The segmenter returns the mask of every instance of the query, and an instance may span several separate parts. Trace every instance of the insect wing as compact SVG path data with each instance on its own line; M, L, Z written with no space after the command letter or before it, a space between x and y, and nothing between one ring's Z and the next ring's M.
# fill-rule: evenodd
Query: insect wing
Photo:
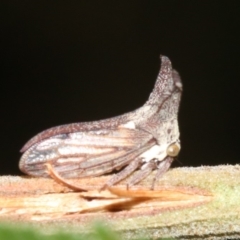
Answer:
M112 130L106 129L98 130L94 131L78 132L66 134L62 134L52 137L34 145L25 152L22 157L19 165L21 170L29 175L38 176L48 176L45 164L47 163L51 163L54 169L63 177L70 178L98 176L112 171L115 169L120 169L130 163L131 161L157 143L150 133L140 130L120 127Z

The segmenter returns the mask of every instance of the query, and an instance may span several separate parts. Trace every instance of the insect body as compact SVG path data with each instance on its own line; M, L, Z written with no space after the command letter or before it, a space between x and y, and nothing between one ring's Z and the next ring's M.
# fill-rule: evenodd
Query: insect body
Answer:
M23 154L19 164L21 170L25 173L34 176L38 176L45 177L49 176L48 172L46 168L46 163L51 165L60 176L66 178L78 178L99 176L117 169L118 173L114 174L106 184L106 186L111 186L132 174L135 170L140 169L137 174L133 175L128 182L129 186L133 185L140 181L157 168L157 173L153 185L158 178L167 171L173 160L179 154L180 148L178 122L177 117L182 89L181 81L177 72L173 70L169 59L165 56L161 56L161 68L153 90L148 100L143 106L136 110L120 116L104 120L90 122L76 123L59 126L51 128L40 133L27 142L21 151Z

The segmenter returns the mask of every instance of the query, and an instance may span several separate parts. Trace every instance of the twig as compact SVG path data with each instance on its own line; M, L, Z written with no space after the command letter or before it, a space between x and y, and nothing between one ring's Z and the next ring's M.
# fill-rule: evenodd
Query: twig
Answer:
M87 192L74 192L70 189L57 183L52 179L5 176L0 177L0 219L13 222L19 221L37 226L45 231L52 231L57 228L63 228L69 231L80 232L86 231L89 222L98 219L103 219L116 230L122 233L125 239L132 239L144 236L151 238L168 237L174 237L192 239L207 239L240 238L240 165L228 166L188 168L180 168L172 169L165 174L154 191L149 191L154 173L137 187L126 190L124 183L105 191L98 191L107 180L108 176L88 179L68 179L71 183L87 189Z

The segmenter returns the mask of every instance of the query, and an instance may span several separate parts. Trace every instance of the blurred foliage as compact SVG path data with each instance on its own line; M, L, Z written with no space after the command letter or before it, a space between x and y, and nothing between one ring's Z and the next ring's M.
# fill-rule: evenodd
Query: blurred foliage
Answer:
M95 223L92 227L92 232L90 233L85 234L75 233L68 233L61 231L54 233L50 234L50 233L45 234L42 232L34 228L27 226L29 227L23 226L15 226L12 224L0 223L0 239L9 240L121 240L122 238L116 233L112 231L109 227L103 226L103 225L99 223ZM161 240L173 240L173 238L165 238ZM148 239L140 238L142 239L137 239L140 240L146 240Z
M120 240L116 233L115 233L108 227L106 227L98 223L93 225L92 228L92 232L87 234L67 233L60 231L58 233L50 234L51 233L45 234L40 231L36 229L24 226L18 226L14 227L11 223L10 225L6 224L0 224L0 239L9 240L7 239L16 240Z

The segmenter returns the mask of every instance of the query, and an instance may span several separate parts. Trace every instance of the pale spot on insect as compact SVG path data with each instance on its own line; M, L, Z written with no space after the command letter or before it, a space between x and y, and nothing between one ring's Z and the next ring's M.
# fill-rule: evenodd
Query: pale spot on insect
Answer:
M99 148L95 147L81 146L63 146L59 148L58 147L58 151L60 155L75 155L80 154L78 155L89 154L95 154L93 155L99 154L112 152L116 149L112 148Z
M153 159L155 158L159 161L163 160L167 155L166 152L167 145L165 144L164 144L160 146L159 145L155 145L141 155L140 157L141 159L142 157L144 162L148 162Z
M122 136L120 137L114 136L115 132L111 134L113 135L103 136L98 135L92 136L86 134L84 138L80 138L78 137L82 135L82 133L69 134L69 139L65 139L64 142L64 144L69 145L82 146L86 146L93 145L97 147L101 147L99 146L105 147L109 146L113 147L115 146L119 147L132 146L136 144L132 138L129 138L129 134L124 132L124 129L122 129Z
M131 122L128 122L125 124L118 126L120 127L132 129L135 129L136 127L134 122L133 121L129 121Z
M60 163L68 163L66 164L72 163L76 163L77 162L78 163L85 160L85 158L83 157L74 157L76 158L72 157L68 157L70 158L60 158L55 162Z
M39 151L44 150L51 149L55 146L59 145L62 141L63 140L59 139L53 138L55 139L49 139L44 141L40 143L38 143L40 144L36 146L36 150L41 150Z

